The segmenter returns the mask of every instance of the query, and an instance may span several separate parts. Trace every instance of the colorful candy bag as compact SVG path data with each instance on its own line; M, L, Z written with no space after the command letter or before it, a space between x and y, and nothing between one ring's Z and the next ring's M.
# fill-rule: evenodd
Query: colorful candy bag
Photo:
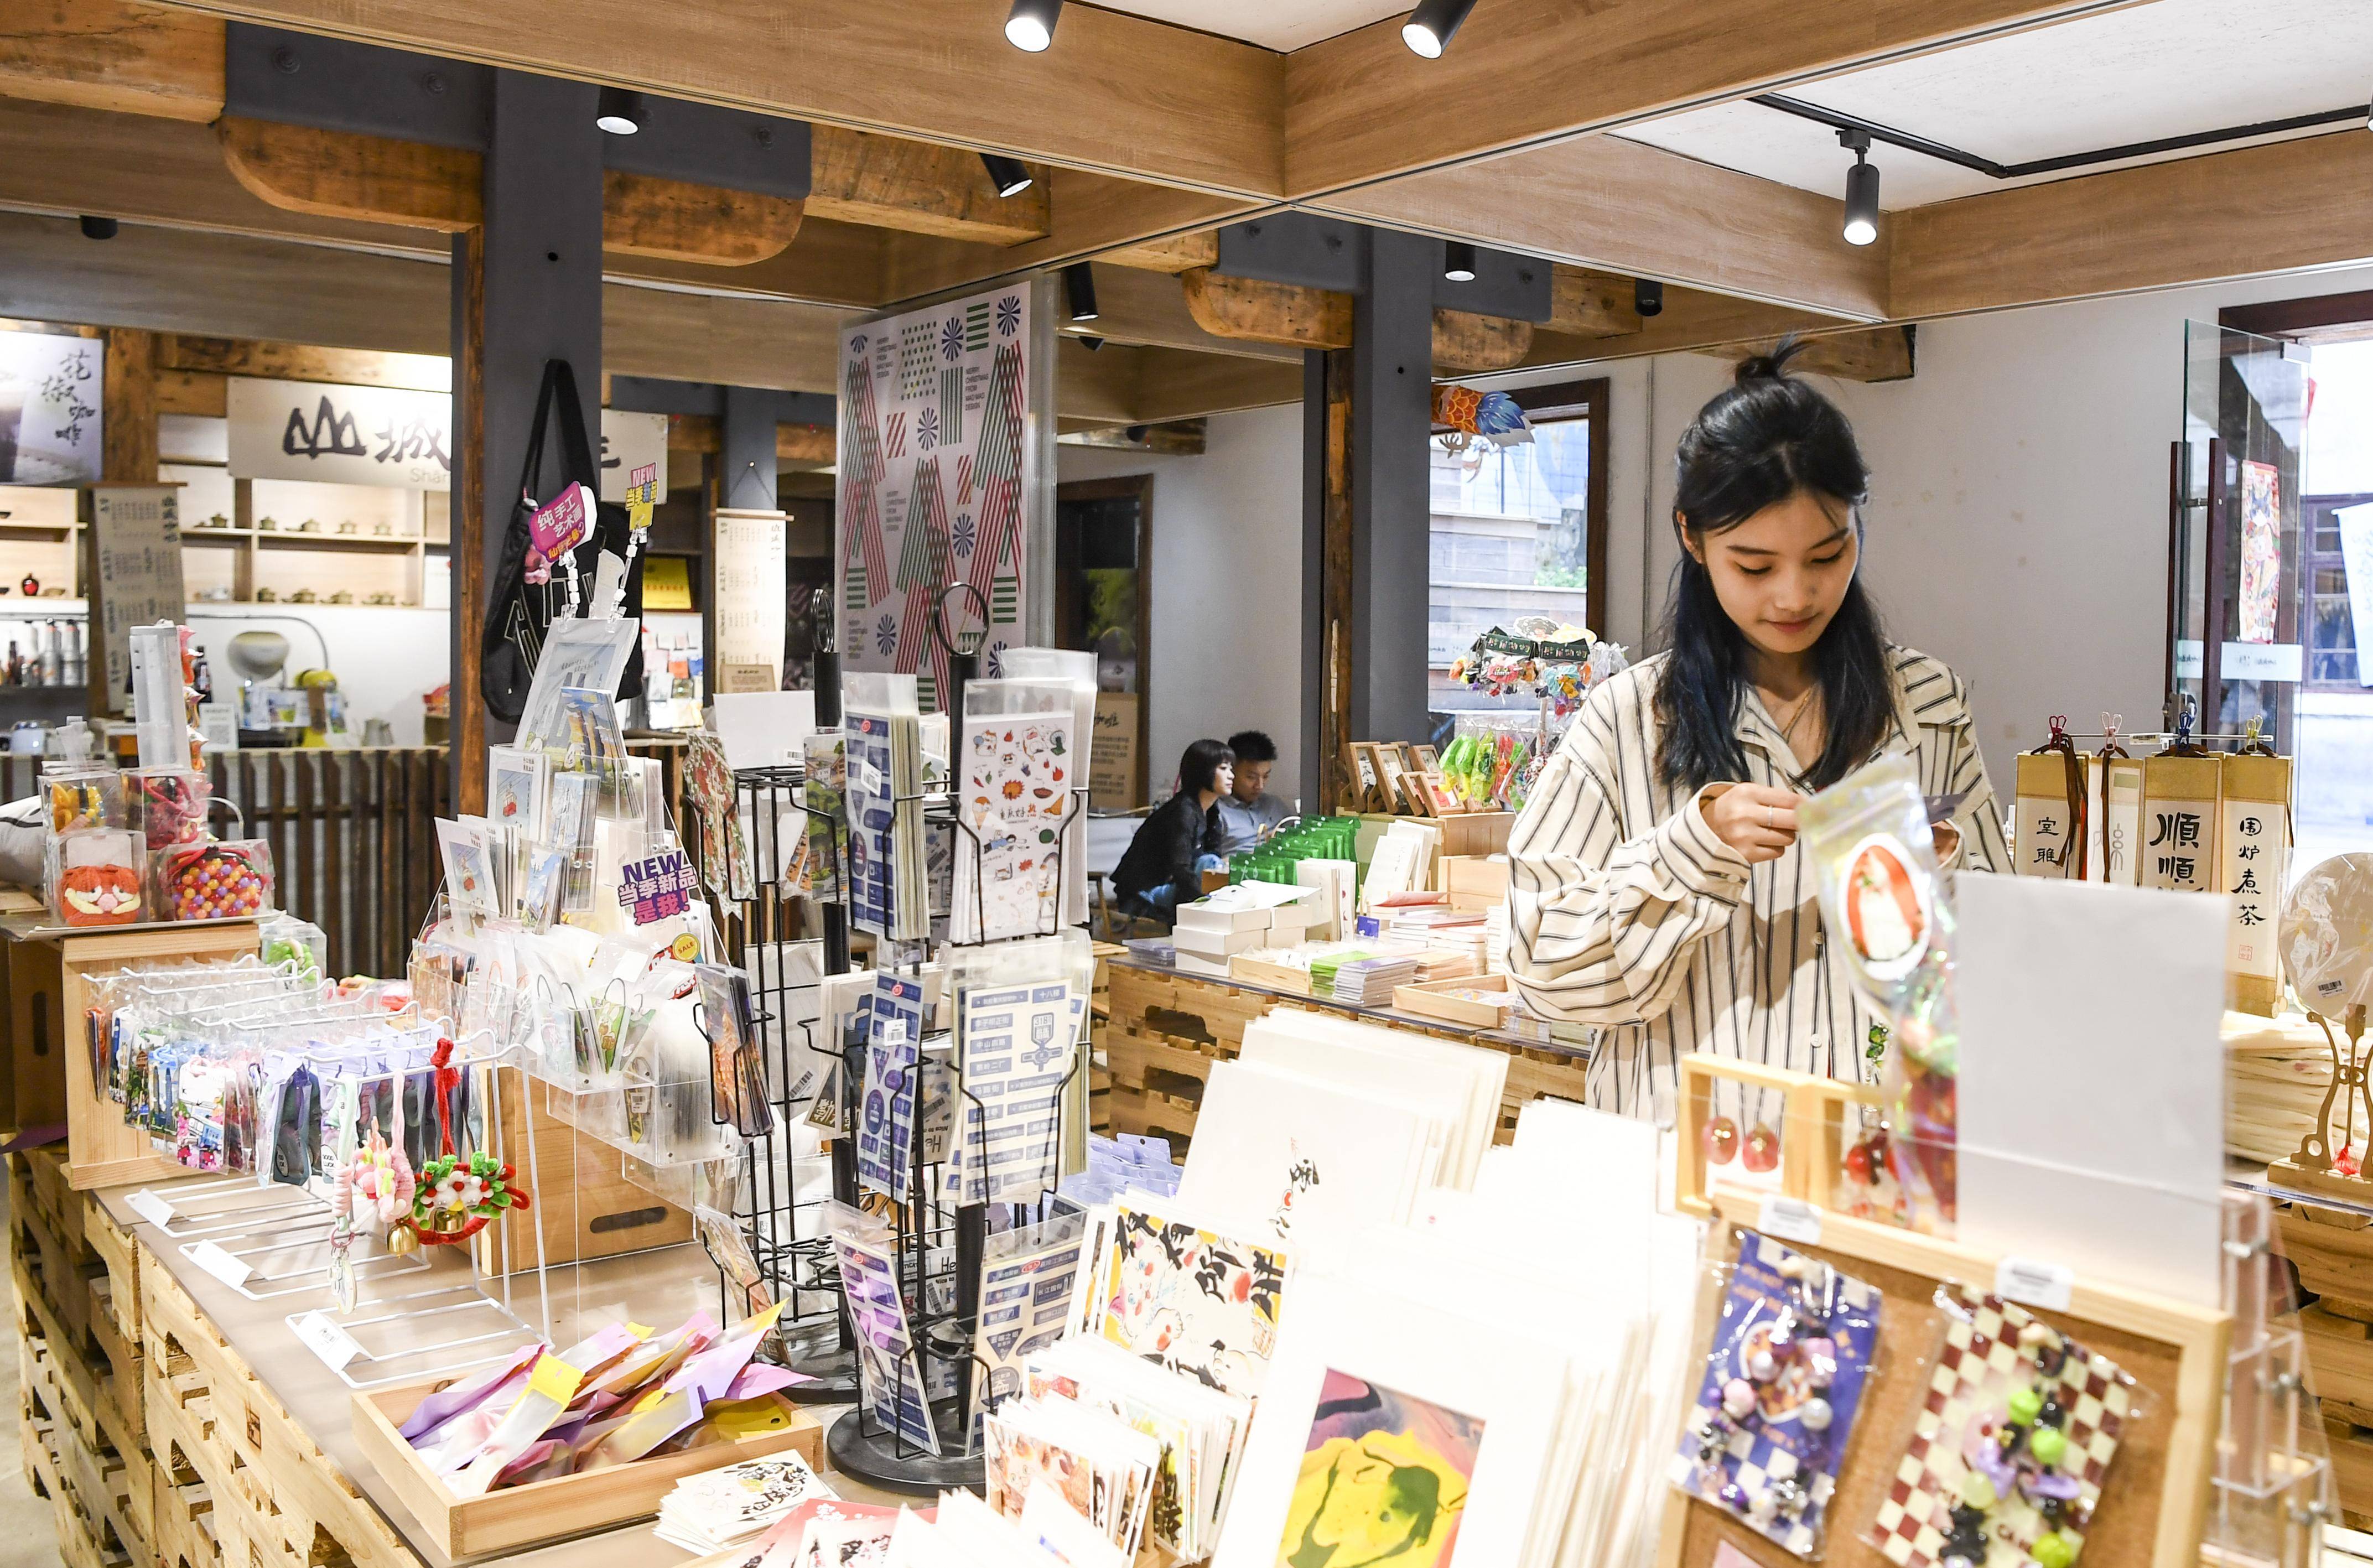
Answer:
M126 772L126 804L131 825L142 833L149 851L205 838L210 789L205 774L190 768L160 767Z
M264 839L201 842L176 846L158 851L155 858L155 884L161 918L179 921L253 916L273 907L274 877L270 847Z
M1803 803L1798 813L1802 848L1816 868L1826 931L1869 1004L1889 1019L1892 1038L1886 1080L1892 1128L1887 1152L1915 1229L1947 1231L1955 1218L1958 1029L1953 988L1952 915L1937 864L1926 804L1911 758L1899 755L1881 758Z
M1758 1233L1741 1230L1736 1262L1732 1270L1695 1404L1672 1468L1672 1481L1684 1492L1739 1517L1747 1526L1798 1557L1818 1557L1829 1502L1877 1343L1881 1296L1877 1289Z

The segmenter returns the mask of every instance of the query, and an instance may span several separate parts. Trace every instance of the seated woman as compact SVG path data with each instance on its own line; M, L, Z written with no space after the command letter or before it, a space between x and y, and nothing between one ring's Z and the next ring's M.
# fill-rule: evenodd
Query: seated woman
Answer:
M1199 739L1187 747L1179 765L1178 790L1142 823L1112 875L1122 912L1171 924L1177 904L1200 896L1200 870L1219 865L1210 809L1232 787L1233 755L1220 740Z

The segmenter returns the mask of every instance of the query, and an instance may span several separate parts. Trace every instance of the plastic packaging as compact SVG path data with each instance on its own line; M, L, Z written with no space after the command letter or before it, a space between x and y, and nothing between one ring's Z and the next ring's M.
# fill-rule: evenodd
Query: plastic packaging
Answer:
M1841 1458L1846 1452L1877 1344L1881 1295L1876 1288L1758 1233L1742 1230L1694 1408L1687 1418L1674 1479L1683 1492L1737 1516L1746 1526L1799 1557L1818 1557Z
M283 912L259 923L260 952L266 965L295 964L298 972L318 979L326 965L328 937L319 925Z
M2143 1413L2135 1383L2122 1369L2013 1304L1948 1283L1935 1294L1945 1326L1930 1367L1927 1397L1914 1411L1897 1479L1864 1539L1899 1568L1931 1562L1973 1568L2072 1568L2122 1442Z
M2326 858L2299 877L2284 898L2280 922L2280 947L2285 973L2302 1005L2325 1018L2342 1019L2351 1007L2373 1003L2373 853L2358 852Z
M99 766L80 764L44 770L41 779L49 832L53 838L79 829L125 826L124 778L118 770Z
M1914 1227L1939 1232L1952 1225L1956 1207L1957 1078L1959 1038L1953 988L1953 918L1935 854L1933 834L1914 763L1900 754L1882 758L1806 802L1798 811L1802 848L1816 869L1826 931L1865 999L1889 1020L1892 1038L1885 1082L1891 1129L1887 1149Z
M53 912L66 925L80 927L129 925L143 919L143 856L137 835L121 827L80 827L61 834L52 845L50 876Z
M156 893L161 919L191 920L252 916L273 908L274 870L269 844L262 838L179 845L158 852L154 858Z
M129 771L125 776L128 825L140 831L150 851L205 838L210 789L206 775L193 769L170 766Z

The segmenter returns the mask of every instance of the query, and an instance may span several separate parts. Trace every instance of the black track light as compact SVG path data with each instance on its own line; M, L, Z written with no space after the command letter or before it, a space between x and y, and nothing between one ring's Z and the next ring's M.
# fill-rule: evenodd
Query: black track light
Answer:
M1409 50L1427 60L1440 57L1474 6L1475 0L1421 0L1403 27L1402 35Z
M1463 283L1474 281L1476 275L1476 248L1471 242L1453 240L1446 243L1443 277L1448 281Z
M1848 243L1864 247L1875 242L1879 208L1879 170L1866 160L1872 140L1867 133L1852 129L1839 130L1840 144L1855 154L1856 163L1850 169L1846 184L1844 222L1842 235Z
M1642 278L1634 280L1634 311L1644 319L1659 315L1664 308L1664 285L1658 280Z
M1030 53L1042 53L1050 46L1063 0L1014 0L1004 30L1008 41L1018 48Z
M1106 340L1100 336L1082 334L1074 339L1087 351L1093 353L1099 351L1105 345Z
M108 240L118 237L119 222L116 218L82 214L79 218L80 232L85 238L95 240Z
M619 88L604 88L600 90L597 103L596 126L610 135L629 135L637 134L648 121L648 113L641 93Z
M1070 321L1076 323L1095 321L1099 314L1093 273L1090 263L1082 262L1068 264L1062 270Z
M1034 183L1034 177L1021 161L1006 156L983 152L981 159L994 187L1001 198L1011 198L1027 190Z

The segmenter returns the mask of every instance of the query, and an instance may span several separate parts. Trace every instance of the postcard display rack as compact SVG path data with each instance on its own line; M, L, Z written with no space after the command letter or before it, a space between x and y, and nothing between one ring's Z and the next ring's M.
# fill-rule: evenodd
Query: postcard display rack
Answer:
M830 1140L831 1201L816 1206L800 1182L749 1182L741 1216L756 1276L803 1311L808 1285L838 1286L837 1342L854 1352L857 1403L832 1426L826 1445L836 1468L883 1487L926 1494L982 1482L980 1418L1006 1367L1058 1333L1060 1314L1031 1305L1068 1296L1082 1224L1049 1211L1058 1180L1085 1164L1088 1004L1091 978L1081 838L1093 696L1092 655L1050 649L1005 649L1002 679L979 680L973 654L953 648L946 730L918 710L915 676L856 674L824 702L800 777L806 825L804 886L823 908L822 1005L790 1003L748 962L764 1008L794 1019L809 1052L777 1081L799 1086L806 1120ZM780 868L790 839L771 803L793 769L742 770L734 777L758 861ZM1033 1281L1019 1307L995 1288L984 1312L983 1272ZM850 930L873 940L872 969L849 972ZM838 1370L829 1351L790 1360L802 1372Z
M2188 1568L2197 1562L2306 1568L2317 1561L2323 1521L2339 1519L2298 1321L2282 1306L2288 1292L2267 1199L2232 1189L2222 1194L2219 1308L2011 1258L1953 1239L1951 1220L1907 1213L1897 1202L1878 1089L1700 1053L1680 1061L1676 1206L1715 1222L1706 1250L1717 1260L1773 1241L1875 1292L1880 1303L1850 1433L1816 1492L1825 1538L1811 1554L1847 1568L2005 1568L2078 1561L2118 1568ZM1666 1504L1658 1568L1779 1562L1751 1507L1762 1446L1732 1437L1725 1474L1744 1490L1736 1499L1677 1484ZM2090 1442L2092 1459L2062 1462L2073 1493L2042 1519L2017 1512L2053 1469L2022 1458L2018 1446L2036 1417L2002 1391L2034 1378L2045 1425L2057 1422L2072 1453ZM1699 1341L1712 1365L1722 1358L1723 1279L1710 1273L1699 1305ZM1756 1106L1760 1155L1745 1160L1729 1109ZM2017 1480L1996 1502L1981 1455ZM2085 1178L2072 1173L2062 1196L2081 1212ZM2038 1344L2069 1359L2047 1369L2034 1359ZM1690 1469L1691 1424L1675 1474Z

